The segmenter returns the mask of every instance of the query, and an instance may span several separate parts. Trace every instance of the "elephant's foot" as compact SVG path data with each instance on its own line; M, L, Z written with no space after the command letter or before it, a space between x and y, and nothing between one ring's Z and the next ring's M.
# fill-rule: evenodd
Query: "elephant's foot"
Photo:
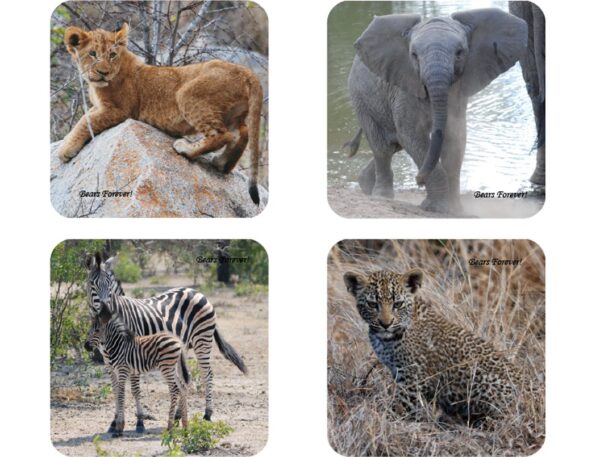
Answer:
M449 209L449 205L446 199L433 198L428 195L425 200L420 204L421 209L432 212L443 213L448 213Z
M374 197L384 198L388 198L391 200L395 199L394 198L394 189L392 188L378 188L376 187L371 195Z
M393 186L375 186L374 190L373 188L372 196L377 197L392 199L394 198L394 193Z

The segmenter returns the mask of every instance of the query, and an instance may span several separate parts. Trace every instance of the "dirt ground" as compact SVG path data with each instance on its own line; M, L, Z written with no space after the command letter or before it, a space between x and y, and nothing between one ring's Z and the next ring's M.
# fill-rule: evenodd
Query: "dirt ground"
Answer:
M169 398L166 385L157 371L142 376L142 400L147 412L156 420L145 420L146 432L140 435L135 432L135 404L128 385L126 392L126 423L123 438L113 438L106 432L114 414L113 394L108 389L110 380L102 365L91 364L63 366L51 372L51 440L58 451L67 456L97 456L97 451L92 441L95 435L101 434L100 446L111 456L131 457L137 454L146 457L164 455L168 448L161 446L161 433L166 426ZM223 420L235 430L221 441L217 447L202 455L221 456L247 456L257 454L266 445L268 428L268 357L267 348L268 310L266 293L247 297L237 297L232 289L220 289L207 296L216 310L218 326L225 338L243 357L250 372L246 377L232 364L223 358L214 344L213 353L214 389L213 396L214 408L213 421ZM204 412L204 395L193 387L188 398L190 415ZM189 367L193 375L194 362L189 362ZM187 361L192 361L194 356L190 353Z
M464 210L464 214L442 214L422 210L419 206L426 196L424 191L416 191L408 190L396 193L394 199L386 199L367 196L358 188L350 188L339 186L329 186L328 191L328 197L330 208L340 216L348 218L441 218L454 217L477 218L499 218L530 217L537 213L542 207L544 203L543 195L530 195L526 198L518 199L476 199L473 192L466 192L460 196Z

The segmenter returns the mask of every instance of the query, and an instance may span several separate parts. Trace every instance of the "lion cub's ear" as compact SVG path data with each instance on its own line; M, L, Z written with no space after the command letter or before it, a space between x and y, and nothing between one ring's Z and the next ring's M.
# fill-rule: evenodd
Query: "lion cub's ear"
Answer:
M127 22L123 22L121 26L120 30L116 31L115 34L115 44L123 46L127 46L128 42L128 40L129 26Z
M359 273L355 272L348 272L344 274L344 282L349 292L356 297L359 290L365 286L367 282L367 278L363 275Z
M73 54L75 49L81 49L88 42L89 38L88 33L78 27L70 26L65 30L64 37L64 42L66 46L69 53Z
M418 269L414 269L409 271L404 274L406 285L409 289L411 293L415 293L421 288L423 279L423 272Z

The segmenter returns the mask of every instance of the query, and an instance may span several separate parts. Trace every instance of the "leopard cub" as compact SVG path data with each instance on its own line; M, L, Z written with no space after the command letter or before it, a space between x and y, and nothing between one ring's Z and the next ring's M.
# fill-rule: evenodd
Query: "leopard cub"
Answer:
M513 410L521 379L519 371L502 353L494 349L493 345L444 317L422 298L420 290L423 282L423 273L419 270L412 270L402 274L383 270L367 274L348 272L344 275L344 282L349 292L355 297L359 313L369 327L368 334L373 350L381 362L389 369L397 384L396 397L409 415L417 415L422 404L426 403L438 407L446 414L463 420L468 424L477 424L484 420L502 416Z

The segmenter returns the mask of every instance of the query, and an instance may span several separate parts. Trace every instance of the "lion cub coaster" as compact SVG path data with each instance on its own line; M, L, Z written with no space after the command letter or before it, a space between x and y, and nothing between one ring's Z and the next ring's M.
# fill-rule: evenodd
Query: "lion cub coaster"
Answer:
M63 43L78 73L70 88L79 117L72 116L68 130L59 125L66 134L54 153L63 164L53 163L53 177L88 210L73 214L73 204L63 211L63 202L53 194L53 204L62 214L70 216L100 215L113 216L181 216L192 217L253 216L262 198L266 198L266 189L259 190L259 170L261 159L261 114L263 110L263 88L257 75L240 56L235 63L212 57L223 51L220 46L213 52L200 47L200 38L189 38L186 49L177 51L175 36L182 40L193 23L169 33L174 26L158 18L160 25L157 32L143 22L130 26L126 21L114 32L99 28L92 30L71 26L64 28ZM113 214L103 206L94 211L89 198L136 200L135 208L113 208ZM175 186L165 177L160 182L150 179L172 171L174 175L190 177L187 186ZM161 62L185 64L164 66L148 64L147 53L154 51L153 62L159 63L161 52L183 55L179 61L167 57ZM97 168L98 183L91 177L82 183L71 169L90 168ZM248 145L251 152L250 164L240 166L234 177L230 176ZM88 149L95 149L75 166L71 165L73 159ZM150 43L146 50L147 34L154 34L154 39L164 38L160 46ZM191 52L210 60L188 64ZM193 200L183 196L186 191L195 193ZM239 187L247 187L246 197L239 192ZM250 51L242 49L238 55L249 55ZM245 176L243 168L248 168L249 177ZM223 186L225 191L213 189L217 186ZM93 141L104 132L102 140ZM217 40L216 36L201 39ZM207 198L210 203L197 202ZM59 187L53 183L53 193ZM176 153L187 160L178 159ZM156 194L168 193L171 197ZM120 176L115 177L115 167Z

